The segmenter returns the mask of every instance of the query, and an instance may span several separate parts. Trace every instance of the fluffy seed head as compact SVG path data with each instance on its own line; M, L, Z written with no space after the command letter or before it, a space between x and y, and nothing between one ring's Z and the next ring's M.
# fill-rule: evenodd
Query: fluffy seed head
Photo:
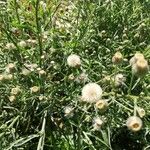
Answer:
M25 48L27 45L28 44L24 41L20 41L18 44L19 46Z
M2 74L0 74L0 81L3 81L4 79L4 75Z
M43 9L45 12L46 10L46 6L47 6L45 2L44 1L40 1L40 3L39 3Z
M22 69L22 73L24 76L28 76L31 72L31 71L25 68Z
M139 107L138 106L137 111L138 113L141 118L143 118L145 115L146 114L144 109Z
M37 93L40 89L40 87L36 86L34 86L30 88L32 94L33 93Z
M8 80L12 80L13 79L13 75L11 74L5 74L4 77L4 79Z
M117 74L115 77L115 86L121 86L125 81L126 80L124 76L122 75L124 74Z
M47 97L41 94L39 97L38 97L40 101L48 99L47 98Z
M7 64L6 68L6 72L11 73L9 72L14 72L15 70L16 65L14 63L11 63Z
M79 67L81 65L81 61L79 56L75 54L71 54L69 57L68 55L67 62L70 67Z
M64 109L64 113L65 117L72 117L73 115L73 111L74 109L72 107L68 106L67 105Z
M41 58L42 59L44 60L46 57L45 55L42 55Z
M138 53L135 54L130 60L130 64L131 66L135 64L138 60L143 59L144 59L144 55L143 54L138 52Z
M103 125L103 122L100 117L95 117L93 120L93 130L100 130L102 125Z
M142 121L139 117L135 116L132 116L128 118L126 122L126 127L127 125L128 129L133 130L131 131L135 132L139 131L142 127Z
M12 43L7 43L6 45L6 49L10 50L15 49L15 45Z
M69 80L74 80L75 78L76 77L72 74L71 73L68 77Z
M100 86L98 84L94 83L89 83L85 85L82 90L82 97L81 97L83 101L85 101L91 103L98 101L101 97L102 95L102 90Z
M40 70L39 73L39 75L43 76L41 75L46 75L46 72L44 70Z
M83 83L84 81L84 83L88 81L88 74L87 74L84 72L80 74L75 80L77 83L81 83L82 82Z
M121 53L120 52L116 52L112 58L112 62L115 64L119 64L123 61L123 57Z
M149 68L147 60L143 59L139 59L132 67L132 73L136 75L137 76L142 76L146 74L149 70Z
M16 100L16 97L14 95L10 95L12 96L9 96L9 101L12 102Z
M21 91L19 86L16 87L11 89L11 94L14 95L18 95Z
M30 46L34 46L37 42L38 41L31 39L27 39L29 40L26 40L27 45Z

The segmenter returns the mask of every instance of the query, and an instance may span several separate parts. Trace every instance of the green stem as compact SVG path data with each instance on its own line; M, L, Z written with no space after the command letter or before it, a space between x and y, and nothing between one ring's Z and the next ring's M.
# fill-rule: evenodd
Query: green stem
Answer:
M39 0L36 1L35 10L36 24L37 31L37 35L39 48L40 53L39 62L39 63L41 67L41 63L42 49L42 44L41 31L41 27L39 23L39 15L38 17L39 11L38 12L39 8Z
M134 77L134 75L132 74L130 83L128 91L128 95L132 94L131 93L132 86Z
M41 134L38 144L37 150L43 150L44 148L45 132L46 121L47 113L47 109L44 113L43 124L42 123L42 128L40 132L41 132Z
M134 116L138 115L137 114L136 111L137 113L137 99L134 99Z
M10 32L11 31L8 31L4 28L1 28L3 31L7 36L10 41L15 45L16 49L14 49L14 54L16 57L16 58L22 67L23 63L22 58L20 51L20 48L19 47L15 41L16 39L14 41L14 36L13 38Z
M20 25L20 20L18 11L17 2L18 1L14 0L15 7L15 11L18 22Z

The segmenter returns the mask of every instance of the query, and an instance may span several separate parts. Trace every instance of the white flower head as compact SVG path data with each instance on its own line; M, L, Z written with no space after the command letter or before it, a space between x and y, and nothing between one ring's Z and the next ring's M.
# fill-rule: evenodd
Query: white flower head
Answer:
M16 67L15 63L10 63L8 64L7 64L6 68L6 72L11 73L9 72L14 72L15 71L15 67Z
M143 59L144 59L144 55L141 53L137 52L130 60L130 64L131 66L135 64L138 60Z
M112 58L112 62L115 64L120 64L123 60L123 56L119 51L117 52L116 52Z
M34 86L30 88L32 94L33 93L37 93L40 89L40 87L36 86Z
M31 39L27 39L29 40L26 40L27 45L29 46L33 46L38 43L36 42L38 41Z
M0 74L0 81L3 81L4 79L4 75L2 74Z
M9 96L9 101L12 102L16 100L16 97L14 95L10 95L12 96Z
M140 107L137 107L137 111L140 117L143 118L144 117L146 113L144 109Z
M46 75L46 71L42 70L39 70L39 75L42 75L40 76L45 75Z
M6 45L6 49L10 50L15 49L15 45L12 43L7 43Z
M40 101L47 100L47 97L42 94L38 97Z
M149 66L147 60L143 59L139 59L139 61L138 59L136 63L132 65L132 73L137 76L142 76L146 74L149 70Z
M85 85L82 90L82 97L81 97L83 101L85 101L91 103L96 102L101 98L102 94L102 90L100 86L98 84L94 83L89 83Z
M22 40L22 41L19 42L18 45L23 48L24 48L28 45L27 44L26 42Z
M76 82L81 83L79 82L84 82L84 83L88 81L88 74L87 74L85 72L81 73L76 79Z
M22 73L24 76L28 76L31 72L31 71L25 68L22 69Z
M31 64L25 64L26 68L27 68L31 71L35 71L35 69L39 66L35 63Z
M75 78L76 77L72 74L71 73L68 77L69 80L74 80Z
M11 89L11 94L13 95L17 95L21 92L20 87L21 86L17 86L17 87Z
M125 81L126 80L124 76L122 75L124 74L118 74L116 75L114 81L115 79L115 86L119 86L123 85L123 84Z
M70 106L66 106L64 109L64 113L65 117L72 117L74 113L73 114L74 109Z
M71 54L69 57L68 55L67 62L70 67L79 67L81 65L81 61L79 56L75 54Z
M96 107L97 108L102 111L105 111L106 110L108 106L108 102L105 100L100 100L98 101L97 101L95 105Z
M95 117L93 120L93 130L97 130L97 131L101 129L101 127L103 124L103 120L99 117Z
M5 74L4 77L4 79L8 80L12 80L13 79L13 75L11 74Z
M44 60L46 57L45 55L42 55L41 58L42 59Z
M126 127L127 125L128 129L133 130L131 131L135 132L139 131L142 127L142 121L139 117L135 116L131 116L127 119L126 123Z
M46 7L47 7L46 3L44 1L40 1L40 3L39 3L44 11L46 11Z

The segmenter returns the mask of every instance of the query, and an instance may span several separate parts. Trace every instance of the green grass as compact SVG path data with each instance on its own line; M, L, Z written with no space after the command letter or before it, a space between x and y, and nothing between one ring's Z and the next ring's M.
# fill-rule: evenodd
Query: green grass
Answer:
M137 52L141 52L149 62L150 56L150 2L147 0L95 0L74 0L70 2L59 0L45 0L46 6L45 10L41 4L40 0L19 0L8 0L8 3L0 3L0 75L9 74L4 70L7 64L12 63L16 64L15 70L12 74L14 79L0 81L0 150L92 150L150 150L150 105L150 75L148 72L140 81L136 76L131 83L132 72L129 63L130 58ZM107 110L103 113L96 109L94 104L83 103L80 98L83 86L89 82L96 82L103 88L103 99L108 99L109 106ZM137 105L146 111L146 115L142 118L143 126L141 130L135 133L128 130L125 123L128 117L134 115L135 99L137 100ZM126 78L125 85L118 88L115 88L113 80L104 80L105 77L112 77L118 73L123 74ZM71 54L76 54L80 56L81 64L80 68L72 68L67 65L67 57ZM37 64L42 70L46 71L46 75L40 75L35 68L29 75L25 76L22 73L22 69L27 68L27 64ZM95 116L99 116L105 121L100 131L93 131L92 121ZM118 65L112 64L112 58L116 51L121 51L123 57L128 60ZM20 86L21 91L12 103L9 99L11 89L17 86ZM65 106L70 106L74 109L73 114L70 118L66 117L64 113ZM25 48L19 45L20 41L26 41L29 39L36 40L36 44L27 45ZM77 80L83 71L88 76L88 80ZM36 93L30 93L30 87L37 86L41 89ZM6 48L7 43L14 43L15 49ZM75 79L69 80L69 75L73 75ZM39 100L40 95L44 96L44 100Z

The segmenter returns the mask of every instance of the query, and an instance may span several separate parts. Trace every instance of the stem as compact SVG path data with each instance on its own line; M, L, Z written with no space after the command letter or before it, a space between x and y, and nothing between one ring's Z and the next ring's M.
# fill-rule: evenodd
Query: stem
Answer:
M134 116L138 115L136 114L137 106L137 99L134 99Z
M37 150L43 150L44 146L45 134L45 127L46 123L47 111L45 111L44 114L43 122L41 131L39 132L41 132L41 136L39 140Z
M138 78L138 79L134 85L133 86L131 90L135 89L135 88L138 84L139 82L140 84L141 78Z
M39 7L39 0L36 1L35 10L36 23L37 33L38 42L39 46L40 56L39 60L40 58L39 63L41 67L41 63L42 49L42 45L41 32L41 27L39 23L39 19L38 15L39 11L38 13Z
M44 28L45 31L48 27L50 23L52 24L50 25L53 26L53 24L51 22L52 22L52 20L55 14L59 8L61 4L61 0L56 7L54 11L51 15L50 17L49 15L49 19Z
M122 98L121 97L125 98L123 97L128 98L133 100L139 98L139 96L131 95L122 95L117 93L117 97L118 97ZM113 96L116 94L113 92L108 92L110 93L105 92L102 96L104 97L112 95L110 96ZM149 100L150 102L150 96L141 97L145 100Z
M20 20L18 10L17 6L17 2L18 1L14 0L15 8L16 16L19 24L20 24Z
M133 83L134 75L132 74L130 83L128 91L128 95L131 94L132 85Z
M11 31L8 31L4 28L1 28L3 32L7 35L7 37L16 47L16 49L14 49L14 54L16 57L16 58L22 67L23 63L22 58L20 51L20 48L19 47L15 41L17 39L14 39L14 36L13 38L10 32Z

